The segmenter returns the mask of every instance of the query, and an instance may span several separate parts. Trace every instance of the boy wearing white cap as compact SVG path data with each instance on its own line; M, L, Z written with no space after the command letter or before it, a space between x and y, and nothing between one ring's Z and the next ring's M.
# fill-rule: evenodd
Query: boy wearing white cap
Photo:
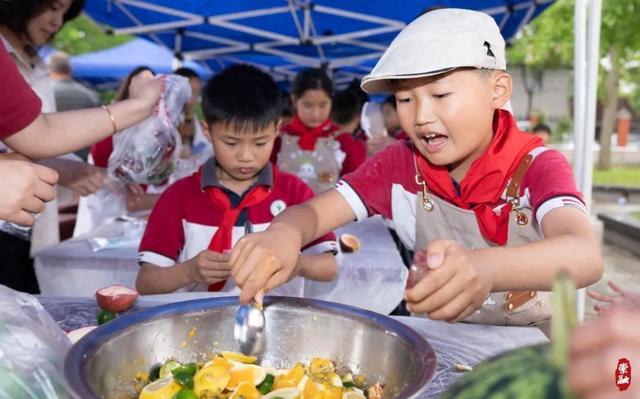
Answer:
M377 154L332 189L299 206L289 208L275 219L267 231L243 238L234 249L231 259L232 274L242 288L241 301L246 302L260 290L267 290L285 282L294 269L301 245L343 224L379 213L392 221L399 236L406 246L426 251L427 275L404 293L408 309L415 313L425 313L432 319L500 324L538 324L550 318L544 290L549 290L557 272L564 268L571 273L580 288L589 285L601 278L602 264L599 243L592 229L580 194L575 187L570 167L562 155L544 147L538 138L519 132L510 113L501 109L511 96L512 80L506 69L504 41L493 18L483 13L459 9L442 9L426 13L411 23L396 37L370 74L363 79L362 88L368 92L394 92L401 126L411 138L411 143L398 143Z

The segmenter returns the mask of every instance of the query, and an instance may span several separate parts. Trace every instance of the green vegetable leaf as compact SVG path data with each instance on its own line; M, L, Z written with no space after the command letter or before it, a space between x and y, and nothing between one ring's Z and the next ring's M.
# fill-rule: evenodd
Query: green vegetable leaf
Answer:
M112 312L108 310L104 309L98 314L97 319L98 325L101 325L116 318L116 315Z
M194 385L193 376L185 372L175 373L174 378L181 386L185 388L192 389L194 388Z
M261 384L257 386L258 391L262 394L264 395L268 393L273 389L274 377L272 374L267 374L267 375L264 380ZM275 399L277 398L272 398Z
M172 375L174 376L178 374L179 373L185 373L194 376L197 370L197 365L194 363L187 363L179 366L171 370Z

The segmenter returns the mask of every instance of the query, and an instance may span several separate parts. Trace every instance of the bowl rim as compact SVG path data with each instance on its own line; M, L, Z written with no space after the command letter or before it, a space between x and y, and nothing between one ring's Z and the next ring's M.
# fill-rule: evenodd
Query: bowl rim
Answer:
M88 358L98 350L104 342L133 325L179 313L192 313L218 307L239 306L239 298L232 296L198 299L169 303L142 309L138 311L121 316L91 331L72 346L65 357L64 364L64 377L67 384L73 394L82 399L99 399L83 377L83 370ZM418 355L420 371L416 380L409 383L396 397L403 398L417 398L419 394L423 392L435 374L437 363L436 353L425 338L409 326L386 315L344 304L308 298L269 296L263 301L266 306L281 303L295 304L299 306L309 306L321 309L334 311L343 316L353 316L393 333L405 341Z

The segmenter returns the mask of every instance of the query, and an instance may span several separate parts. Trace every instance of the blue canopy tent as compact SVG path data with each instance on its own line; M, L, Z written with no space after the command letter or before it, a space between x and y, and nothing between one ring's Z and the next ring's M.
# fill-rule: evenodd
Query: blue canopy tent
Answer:
M95 86L104 87L117 86L122 78L126 77L136 66L147 65L157 73L170 73L173 69L174 54L164 46L156 44L140 38L136 38L130 42L108 49L71 57L74 78L85 81ZM184 66L194 69L204 80L212 74L210 69L196 62L190 61L184 63Z
M520 28L541 13L554 0L404 0L400 2L387 0L319 0L315 1L295 0L243 0L225 1L185 0L177 2L173 0L94 0L86 3L85 10L96 21L110 25L116 34L135 34L165 46L180 60L204 60L214 72L232 63L242 62L255 65L270 72L276 80L290 81L300 68L311 66L328 68L337 84L348 82L369 72L395 35L410 21L433 6L461 7L483 11L495 17L506 40L512 39Z

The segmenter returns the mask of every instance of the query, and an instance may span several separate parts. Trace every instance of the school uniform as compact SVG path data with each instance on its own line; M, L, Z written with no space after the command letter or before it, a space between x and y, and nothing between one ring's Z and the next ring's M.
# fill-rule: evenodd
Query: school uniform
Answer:
M366 148L363 143L357 140L350 134L328 120L316 128L308 128L296 115L291 122L282 128L282 133L277 139L273 149L272 162L277 164L279 169L296 175L306 183L317 193L332 187L342 175L355 171L366 159Z
M489 147L473 164L461 182L453 181L446 168L432 165L406 141L393 145L371 158L354 173L345 176L335 187L350 205L359 220L375 214L380 214L390 221L400 239L408 248L425 249L429 242L438 239L454 240L469 249L522 244L542 239L541 225L545 216L555 208L572 207L587 213L581 195L576 189L570 166L561 153L544 147L539 139L518 131L512 116L507 111L497 110L494 119L494 137ZM548 294L531 291L492 293L481 308L466 320L494 324L532 324L541 322L549 318Z
M140 245L138 261L162 267L170 267L194 257L204 250L219 252L231 249L244 234L245 221L252 222L254 233L266 230L274 217L288 207L301 203L313 197L311 189L297 177L279 170L269 162L259 173L255 184L242 195L238 195L222 186L215 173L217 165L215 158L210 158L197 173L176 182L161 195L152 211ZM302 254L338 253L338 248L335 235L330 232L302 248ZM220 291L237 296L241 290L230 280L209 286L195 283L179 291ZM304 279L297 277L271 292L276 295L303 296Z

